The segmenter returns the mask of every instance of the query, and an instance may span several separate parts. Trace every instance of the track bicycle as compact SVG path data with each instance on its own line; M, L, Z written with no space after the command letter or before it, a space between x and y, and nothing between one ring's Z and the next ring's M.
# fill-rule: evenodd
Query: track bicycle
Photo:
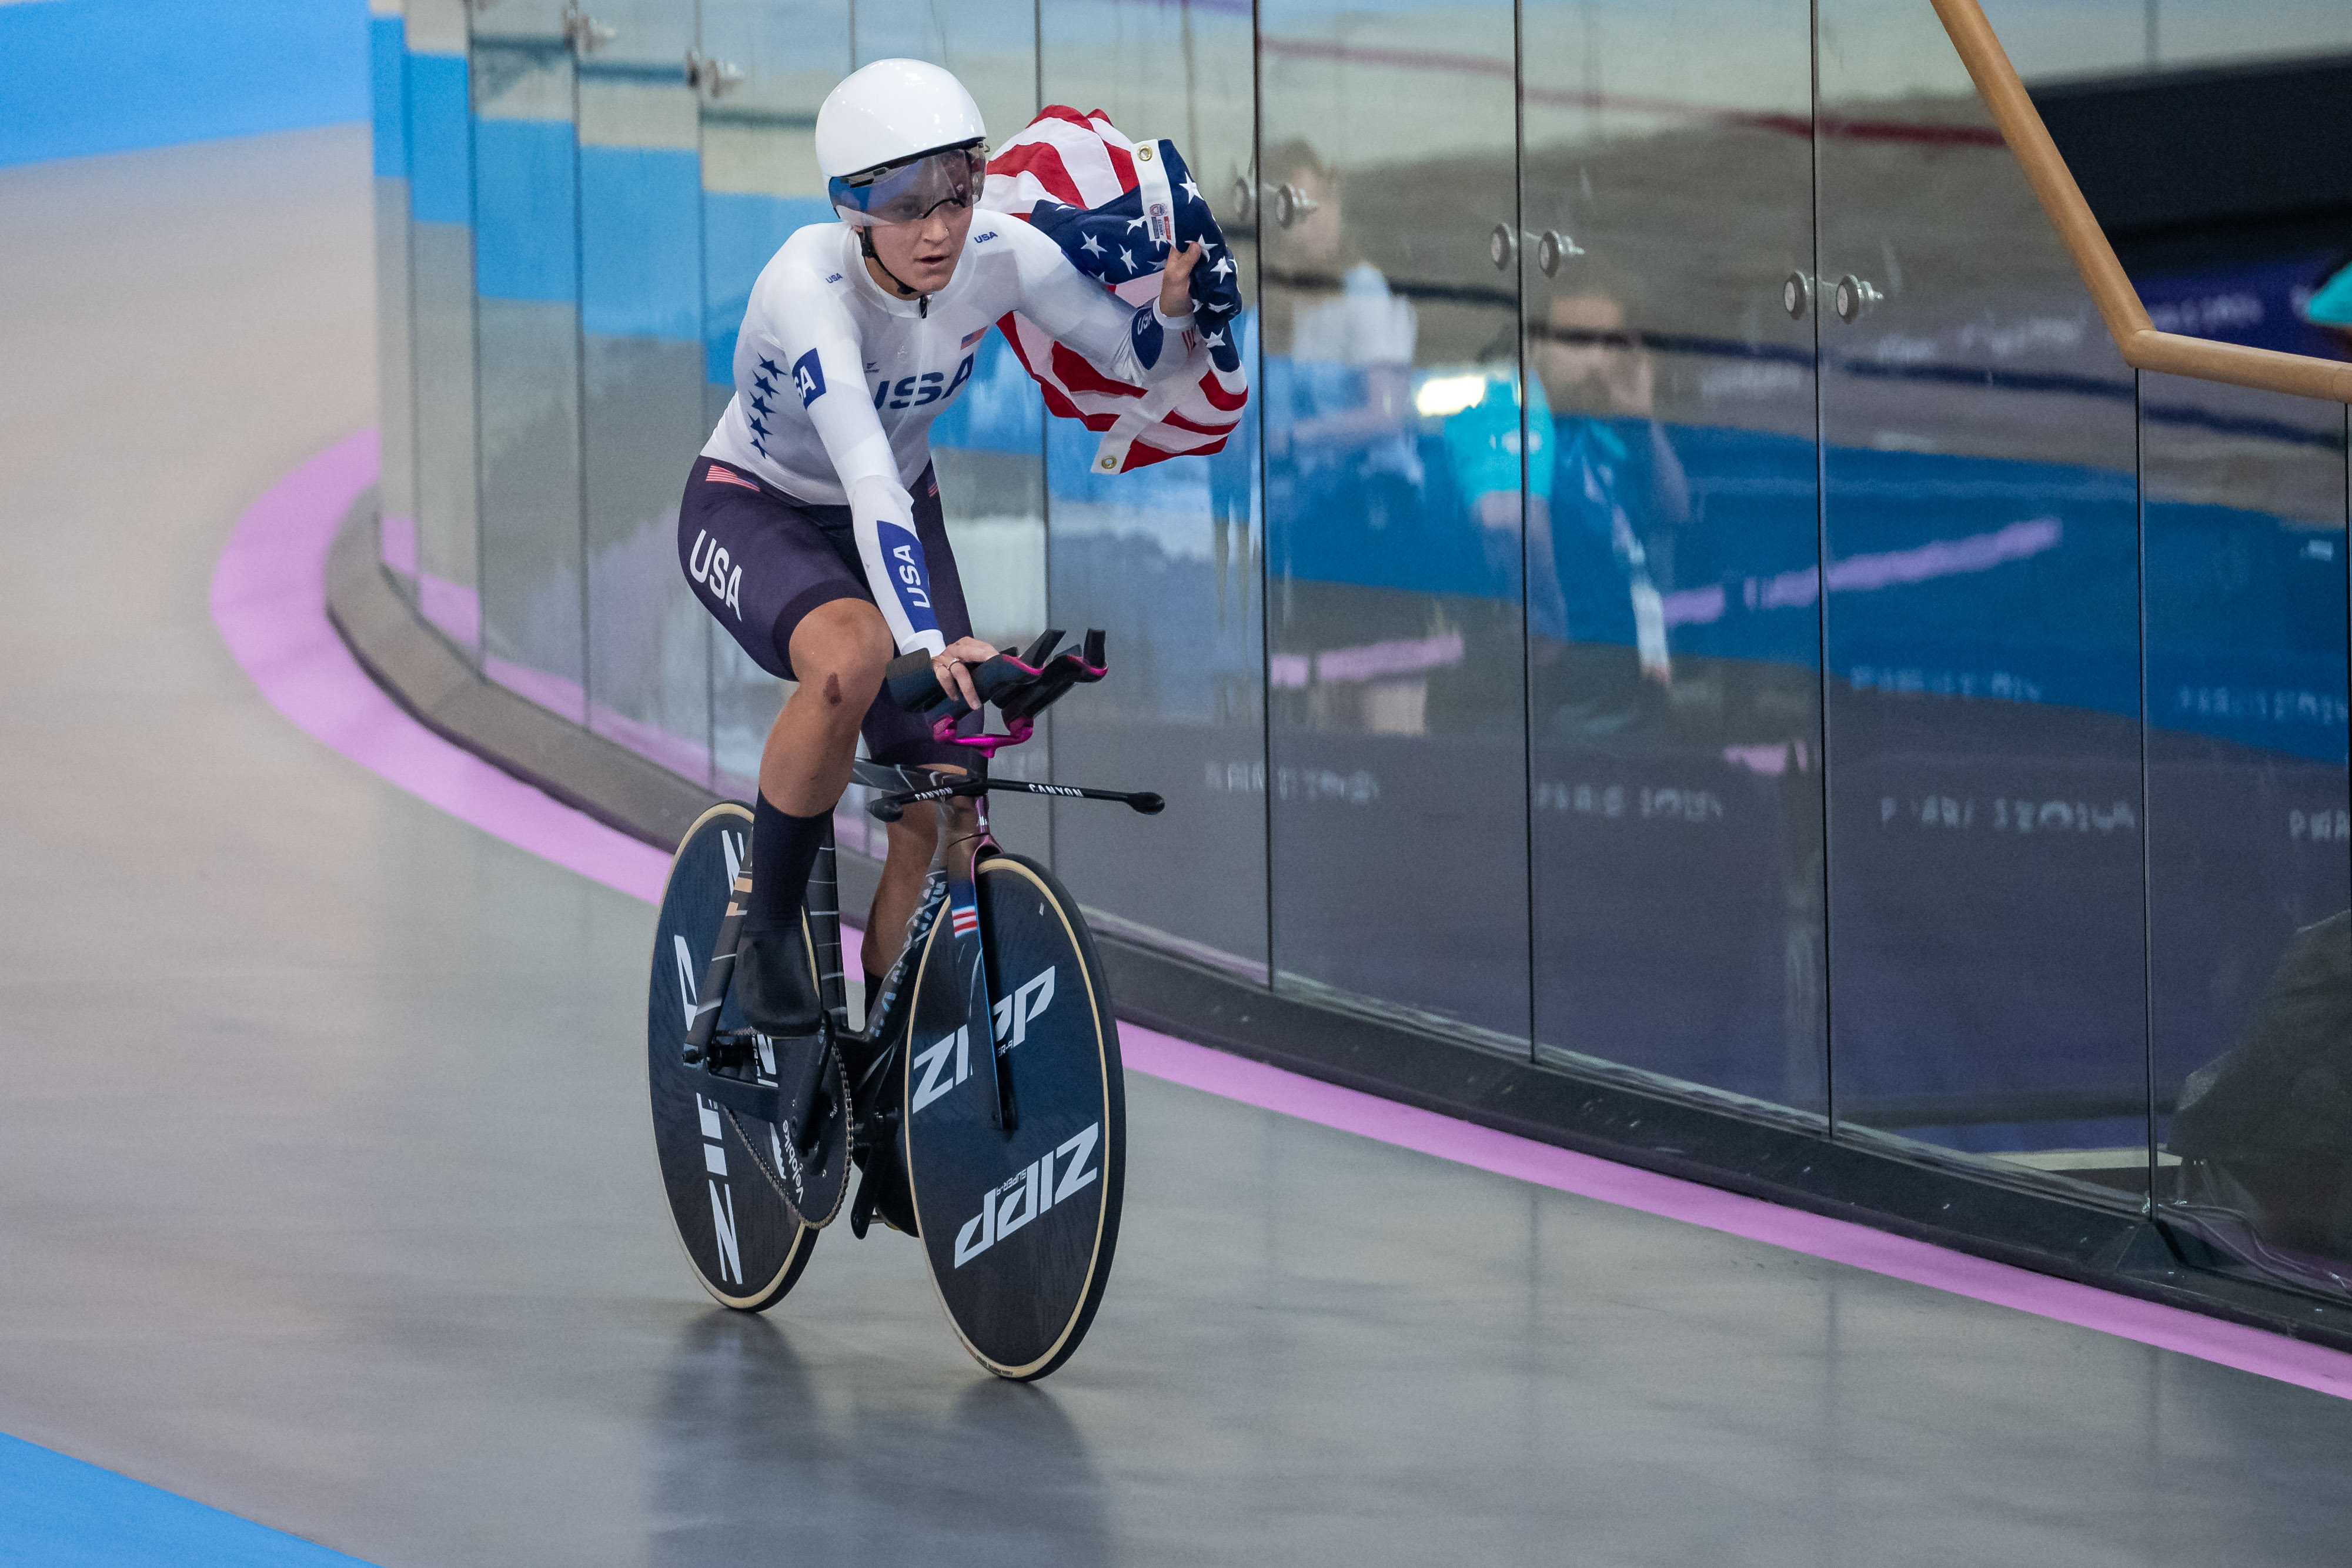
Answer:
M808 1082L779 1082L772 1042L747 1028L728 989L750 883L750 808L727 801L709 809L681 841L660 902L648 1001L648 1083L659 1167L679 1240L703 1289L728 1308L764 1312L793 1288L824 1230L844 1208L861 1239L876 1220L919 1239L940 1304L964 1348L993 1375L1020 1381L1045 1376L1076 1351L1102 1299L1118 1236L1126 1146L1122 1071L1113 1009L1093 940L1077 904L1046 867L996 844L986 814L992 789L1123 802L1147 815L1163 809L1159 795L989 779L993 754L1030 738L1036 716L1070 689L1107 673L1101 631L1057 656L1058 630L976 669L977 709L940 690L924 654L894 662L887 689L970 757L966 774L856 762L854 781L882 792L866 809L886 822L914 808L939 812L939 844L902 953L867 1004L864 1029L848 1029L834 841L828 830L803 903L803 933L834 1045ZM1004 716L1004 731L985 731L989 706Z

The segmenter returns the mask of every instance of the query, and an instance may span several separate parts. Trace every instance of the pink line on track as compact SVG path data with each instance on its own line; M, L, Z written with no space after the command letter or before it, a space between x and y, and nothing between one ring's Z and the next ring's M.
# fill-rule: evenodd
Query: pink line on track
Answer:
M658 899L669 857L561 803L429 731L396 706L362 671L325 616L325 565L337 528L352 503L378 477L378 434L370 428L340 442L281 479L243 514L217 563L211 585L212 615L236 660L276 708L313 737L411 793L509 843L649 902Z
M1456 1163L2151 1345L2340 1397L2352 1397L2352 1355L2274 1334L1596 1158L1235 1057L1131 1024L1119 1026L1126 1065L1143 1074ZM351 504L377 476L376 433L369 429L339 443L282 479L242 516L217 565L211 589L212 613L234 655L274 706L306 732L394 784L502 840L648 903L659 898L668 857L554 800L425 729L392 702L356 664L324 614L324 566L335 531Z

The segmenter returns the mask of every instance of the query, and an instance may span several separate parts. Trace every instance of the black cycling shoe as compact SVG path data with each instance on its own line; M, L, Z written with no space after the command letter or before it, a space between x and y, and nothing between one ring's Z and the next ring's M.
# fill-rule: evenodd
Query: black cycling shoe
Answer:
M828 1028L802 927L793 925L746 933L740 941L730 989L751 1030L767 1039L757 1051L759 1070L778 1089L782 1122L756 1134L757 1123L744 1128L745 1141L755 1160L802 1223L822 1228L838 1213L846 1192L850 1166L849 1092L832 1030Z
M824 1008L801 925L796 920L791 926L744 932L739 944L730 988L750 1028L771 1037L812 1037L817 1034Z

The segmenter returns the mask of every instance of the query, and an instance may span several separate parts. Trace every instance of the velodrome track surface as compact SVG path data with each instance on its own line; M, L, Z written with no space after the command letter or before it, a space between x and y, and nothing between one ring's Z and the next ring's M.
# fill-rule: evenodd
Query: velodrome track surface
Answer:
M2311 1388L1776 1246L1587 1197L1608 1170L1530 1166L1523 1181L1139 1074L1125 1240L1108 1302L1077 1360L1036 1389L990 1382L952 1344L910 1244L828 1236L797 1291L760 1321L711 1308L677 1259L650 1167L636 1032L650 914L641 901L486 832L336 754L276 713L214 629L206 589L239 516L282 477L373 419L365 133L331 130L0 173L0 329L16 372L0 381L0 1431L379 1564L680 1562L738 1554L818 1562L2316 1563L2339 1554L2352 1514L2342 1463L2352 1404ZM318 1562L325 1554L91 1471L0 1443L0 1561ZM1282 1103L1283 1085L1153 1044L1138 1060L1232 1092ZM1385 1134L1475 1160L1498 1147L1405 1116ZM1674 1214L1675 1192L1634 1179L1612 1195ZM2285 1356L2273 1372L2324 1386L2333 1364ZM1378 1114L1326 1098L1324 1121Z

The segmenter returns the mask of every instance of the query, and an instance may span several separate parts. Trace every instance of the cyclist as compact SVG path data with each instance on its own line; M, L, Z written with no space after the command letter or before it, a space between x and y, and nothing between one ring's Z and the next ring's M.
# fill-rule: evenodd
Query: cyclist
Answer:
M1069 263L1055 241L1015 217L976 211L985 178L985 131L974 99L947 69L912 59L868 64L839 83L820 107L814 144L839 223L805 225L786 240L755 281L734 354L735 394L688 475L677 530L681 563L700 601L764 671L799 684L769 732L760 766L751 847L753 884L731 988L754 1030L790 1040L814 1039L821 1009L800 935L800 903L830 815L847 784L860 731L877 762L954 765L958 754L879 690L892 655L927 652L942 687L978 706L969 670L998 651L973 638L929 464L928 428L971 378L977 347L992 321L1015 310L1131 385L1164 381L1182 370L1192 317L1188 278L1203 253L1198 243L1168 256L1158 301L1131 308ZM929 812L912 812L890 827L887 864L866 925L863 957L870 990L896 957L929 863L938 828ZM1138 270L1160 259L1150 246Z

